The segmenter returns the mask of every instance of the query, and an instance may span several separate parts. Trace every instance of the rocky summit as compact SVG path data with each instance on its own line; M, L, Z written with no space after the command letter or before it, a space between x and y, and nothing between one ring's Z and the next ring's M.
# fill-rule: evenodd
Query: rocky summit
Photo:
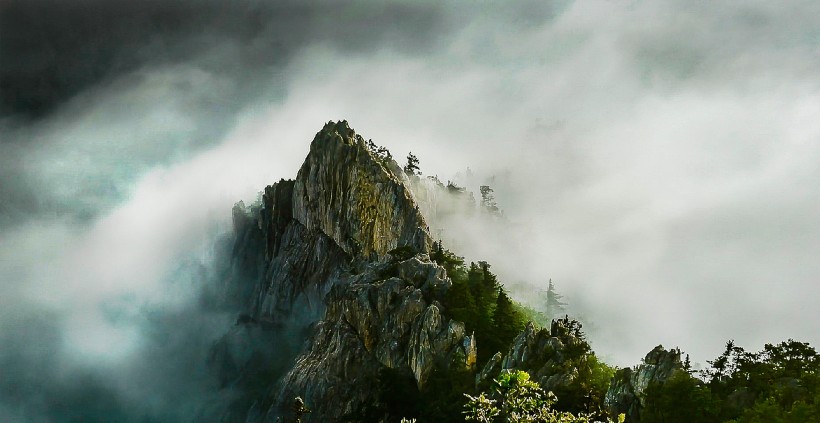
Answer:
M405 174L387 151L355 133L345 121L327 123L314 137L308 155L294 180L282 180L264 188L260 201L249 206L239 202L233 209L233 232L229 263L223 273L219 299L238 316L235 325L212 349L209 362L229 400L217 413L202 416L202 420L229 422L268 422L393 421L401 417L375 405L397 399L383 398L385 373L410 397L436 389L433 374L464 375L468 389L487 390L502 373L524 370L543 388L557 393L577 409L596 411L594 405L603 403L603 398L592 398L586 382L599 366L577 322L568 318L553 320L549 329L525 324L504 355L500 351L484 363L476 363L482 344L446 306L448 291L458 292L440 257L455 272L451 257L432 242L429 229L410 186L419 186L419 177ZM650 353L641 367L619 371L606 394L606 405L614 412L625 412L637 418L645 388L651 381L662 381L680 367L679 354L659 349ZM482 272L490 290L500 291L485 267L471 265L469 272ZM435 197L429 187L421 191L423 199ZM461 266L461 284L468 268ZM436 208L421 204L422 211Z
M384 368L407 370L421 389L434 366L472 366L475 361L475 339L465 331L464 324L447 317L440 302L450 283L443 268L429 260L431 240L427 225L407 186L407 178L393 158L381 156L344 121L327 123L315 137L295 180L282 180L265 188L260 204L248 207L241 203L234 207L234 242L230 271L226 281L224 299L239 309L238 325L214 348L212 364L221 370L223 384L236 390L238 398L223 417L223 421L273 421L289 412L293 398L300 396L311 411L302 421L333 421L352 416L374 401L377 373ZM259 373L269 376L260 381Z

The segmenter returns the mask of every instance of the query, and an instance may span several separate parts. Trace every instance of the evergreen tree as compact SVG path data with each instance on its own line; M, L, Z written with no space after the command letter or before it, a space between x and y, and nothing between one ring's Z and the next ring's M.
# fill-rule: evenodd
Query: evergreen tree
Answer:
M499 288L493 317L495 329L496 337L500 346L505 346L510 344L525 326L524 318L516 308L513 302L503 288Z
M500 215L500 210L498 207L494 197L493 190L489 185L480 185L481 203L482 209L492 215Z
M374 155L383 163L388 162L392 160L392 155L390 151L386 147L380 146L374 143L371 138L364 142L366 146L370 151Z
M684 372L678 372L664 382L652 382L647 386L644 406L640 414L640 421L648 423L681 423L700 422L707 423L724 421L718 417L719 404L713 397L709 389L699 380Z
M440 265L444 265L444 251L440 241L434 241L432 245L431 250L430 257L432 261L437 263Z
M483 288L483 283L484 277L482 269L475 262L471 262L468 271L468 285L473 296L475 298L477 307L483 309L487 309L487 296Z
M490 264L485 261L479 261L478 264L482 271L483 275L482 281L483 285L488 292L494 292L501 287L496 276L490 270Z
M419 160L411 151L407 157L407 162L403 169L405 173L409 176L420 175Z
M449 179L446 186L448 193L458 195L463 194L466 192L466 188L460 186L451 181Z
M475 331L478 318L478 312L476 303L466 278L458 277L452 279L452 284L445 294L445 305L454 318L465 323L468 331Z
M560 300L564 297L562 295L558 294L553 283L550 278L548 288L545 295L546 307L547 320L553 319L555 318L565 311L564 306L568 305Z
M487 334L484 345L487 346L486 340L495 345L496 340L492 339L492 329L493 325L492 318L493 311L495 307L495 302L496 288L487 286L488 282L491 278L487 276L488 266L479 262L478 264L473 262L470 265L468 272L468 283L473 297L475 301L476 311L475 332L482 334ZM494 345L484 350L495 349ZM490 355L494 354L494 350Z

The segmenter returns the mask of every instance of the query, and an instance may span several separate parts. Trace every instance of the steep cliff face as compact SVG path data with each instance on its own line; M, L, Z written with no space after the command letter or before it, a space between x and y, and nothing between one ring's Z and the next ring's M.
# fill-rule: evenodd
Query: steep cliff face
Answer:
M365 407L374 404L378 373L381 368L406 369L412 373L419 388L423 388L428 377L436 365L448 368L452 366L468 367L474 359L474 339L465 333L464 324L444 317L436 297L451 284L440 267L429 261L424 254L398 263L371 264L360 274L351 276L343 283L332 288L327 300L328 308L324 318L318 323L316 332L307 351L299 356L293 369L286 375L274 404L283 405L298 394L314 407L307 421L337 421L342 418L360 415ZM275 406L267 412L269 422L278 412Z
M229 297L248 310L248 314L256 320L280 323L295 318L294 310L299 309L298 318L313 322L324 313L324 299L331 287L339 281L342 271L353 259L378 260L397 247L407 247L417 252L427 252L431 243L425 221L401 179L403 175L393 160L383 160L373 154L345 121L328 123L316 136L311 144L310 151L295 180L282 180L265 188L261 205L247 209L241 206L234 209L234 221L237 238L235 250L235 276L229 284Z
M408 246L419 252L428 251L431 243L426 224L405 183L406 178L396 163L390 159L382 159L369 151L363 138L359 136L343 121L335 124L329 123L316 137L311 145L310 152L299 172L293 187L293 217L309 229L322 232L331 238L349 255L372 259L384 256L387 252L400 246Z
M620 369L615 375L606 394L605 405L611 415L625 413L629 421L640 421L640 412L644 405L647 387L653 383L666 381L676 373L684 371L681 361L681 351L676 349L666 350L660 344L646 355L642 364L633 368Z
M212 361L221 372L224 385L238 390L239 401L223 417L224 421L273 421L284 413L295 396L301 396L312 410L305 421L333 421L356 414L375 400L377 373L384 368L405 370L412 375L420 389L434 367L471 366L475 364L476 340L465 332L464 325L443 315L440 301L451 283L443 269L429 260L430 237L428 228L407 186L407 179L393 159L376 154L344 121L327 124L314 138L309 153L295 180L281 180L265 189L260 204L249 207L239 204L234 209L235 246L225 294L226 302L235 305L241 314L236 327L215 347ZM285 351L270 364L271 350Z

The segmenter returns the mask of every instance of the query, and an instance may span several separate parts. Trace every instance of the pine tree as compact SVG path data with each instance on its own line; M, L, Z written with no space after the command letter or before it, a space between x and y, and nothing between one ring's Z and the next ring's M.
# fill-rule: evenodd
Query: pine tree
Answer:
M554 284L550 278L548 289L546 293L546 312L548 320L553 319L560 314L565 311L564 306L568 305L560 300L564 297L557 293Z
M403 169L405 173L409 176L420 175L419 160L411 151L407 157L407 162Z
M430 257L432 261L438 263L439 265L443 265L445 261L444 251L440 241L434 241L432 245L431 250Z
M509 345L524 327L524 320L518 311L510 298L503 288L499 288L495 305L495 309L493 317L497 341L499 346L505 346Z
M445 297L445 304L454 318L465 323L468 331L472 331L476 330L476 323L478 319L476 303L466 280L459 278L453 278L451 287L447 291Z
M482 197L481 204L482 208L487 212L492 215L496 215L500 214L500 210L498 207L494 197L493 190L490 186L486 185L482 185L480 188L481 199Z

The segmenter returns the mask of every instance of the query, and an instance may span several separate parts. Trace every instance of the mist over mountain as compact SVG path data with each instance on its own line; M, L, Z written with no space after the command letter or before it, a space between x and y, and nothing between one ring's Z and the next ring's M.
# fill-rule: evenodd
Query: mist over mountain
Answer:
M817 346L820 232L820 123L820 28L818 4L808 1L693 4L685 1L584 3L568 1L474 2L195 1L11 0L0 5L0 421L189 421L203 416L203 404L228 405L235 399L211 366L214 346L237 326L237 310L226 305L222 290L234 248L232 206L241 199L249 207L262 197L259 189L298 174L310 142L323 122L344 119L391 151L401 166L407 153L418 155L424 185L429 175L464 188L479 202L481 185L491 186L503 219L454 212L427 218L431 236L469 261L488 261L515 301L531 304L552 278L572 317L581 318L594 351L611 365L632 366L657 345L682 348L700 367L719 355L728 339L753 350L791 337ZM300 349L282 337L281 349L294 357Z

